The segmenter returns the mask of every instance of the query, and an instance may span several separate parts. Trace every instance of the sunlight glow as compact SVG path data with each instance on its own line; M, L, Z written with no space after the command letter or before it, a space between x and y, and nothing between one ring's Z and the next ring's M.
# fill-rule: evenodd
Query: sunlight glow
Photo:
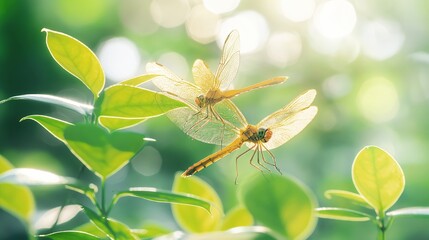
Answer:
M364 26L363 31L361 36L362 40L362 45L363 53L369 57L378 60L383 60L393 56L400 50L404 42L405 37L399 25L395 22L390 21L386 20L375 20L375 21L368 23Z
M190 10L190 7L187 0L152 0L150 7L150 11L153 18L156 23L163 27L167 28L171 28L176 27L182 25L185 21Z
M397 90L394 85L390 80L386 78L381 76L377 76L369 79L364 82L361 87L358 93L357 97L357 101L358 107L362 113L364 117L373 122L379 123L388 121L392 119L396 116L399 108L399 103Z
M325 2L317 8L315 15L313 19L313 25L315 26L316 30L320 32L320 34L327 38L331 39L335 39L342 38L350 34L353 30L356 24L356 14L354 6L349 2L345 0L330 0Z
M58 216L59 213L60 215L57 224L62 224L71 220L72 219L81 211L82 207L79 205L68 205L61 209L61 207L57 207L49 210L42 214L35 223L34 226L36 230L50 228L54 225L56 220Z
M139 50L135 44L128 39L123 37L115 37L117 38L112 38L102 43L97 54L99 58L105 72L107 78L114 81L120 81L125 80L132 77L136 75L138 71L141 64L141 58L139 52Z
M189 65L185 57L178 53L174 52L168 52L163 54L159 57L158 62L164 65L174 72L177 75L183 79L189 79L190 73L191 73Z
M350 91L352 87L352 79L347 75L341 74L337 74L339 75L335 75L331 76L324 80L323 84L323 88L325 95L326 96L330 98L339 98L344 96L348 94Z
M265 18L260 14L254 11L243 11L232 17L226 19L221 23L220 32L217 38L217 43L220 48L222 48L227 35L234 29L238 30L240 35L240 52L244 54L247 53L252 53L260 49L266 42L269 34L268 25Z
M196 41L204 44L209 43L215 40L215 37L219 27L220 20L218 15L213 13L209 11L202 5L198 5L193 7L189 16L186 22L186 29L190 37Z
M281 33L276 33L271 36L268 41L267 46L267 53L268 59L270 63L277 66L281 68L294 64L298 60L301 55L302 49L302 43L300 35L296 33L283 32Z
M150 11L150 1L132 0L128 0L126 1L119 1L120 6L119 13L120 19L124 26L135 34L144 35L150 34L156 31L159 27L159 25L155 23L151 16Z
M203 0L203 3L206 8L210 11L217 14L225 13L230 12L237 8L240 3L240 0Z
M132 159L131 164L134 170L145 176L151 176L156 174L159 172L162 165L162 159L161 155L158 150L153 147L149 146L147 146L139 153Z
M310 19L313 14L316 5L314 0L283 0L281 1L282 11L285 17L294 22L301 22Z

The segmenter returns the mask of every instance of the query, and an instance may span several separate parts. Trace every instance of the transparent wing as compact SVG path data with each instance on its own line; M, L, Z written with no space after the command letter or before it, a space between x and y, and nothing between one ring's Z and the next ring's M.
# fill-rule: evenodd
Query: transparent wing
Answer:
M164 66L158 63L151 62L146 65L146 69L147 73L159 75L159 76L152 79L152 81L159 89L180 99L186 103L191 106L197 107L195 103L195 98L201 94L202 94L202 90L197 86L187 81L182 80L181 78L177 76Z
M201 89L204 93L205 93L211 89L214 85L214 81L215 77L208 67L206 63L203 60L197 59L194 63L192 70L194 81Z
M270 128L274 128L275 126L280 124L291 115L292 115L304 109L309 107L312 103L313 102L317 92L313 89L311 89L300 95L284 107L268 116L259 122L258 125L260 127Z
M235 115L234 111L223 101L215 105L217 113L223 118L224 124L213 116L206 113L205 110L201 112L196 112L188 108L181 108L169 111L167 114L171 121L175 123L180 129L191 137L199 141L211 144L224 145L224 146L230 143L238 137L240 132L237 126L241 124L240 120L236 120L241 117Z
M267 149L273 149L278 147L282 145L298 134L300 132L310 123L317 113L318 109L314 106L310 106L310 107L303 110L299 112L292 114L287 118L280 124L272 128L272 137L268 142L264 144Z
M239 32L235 30L230 33L225 41L223 48L222 54L218 68L216 72L215 77L214 88L219 88L223 90L227 89L232 81L235 77L237 73L239 65L239 57L240 53L239 52L240 47L239 38Z
M314 99L316 95L316 91L312 89L299 96L286 106L270 115L261 121L257 126L271 129L272 133L271 139L265 144L266 148L271 149L275 148L287 142L305 128L311 121L317 113L318 109L314 106L310 106Z

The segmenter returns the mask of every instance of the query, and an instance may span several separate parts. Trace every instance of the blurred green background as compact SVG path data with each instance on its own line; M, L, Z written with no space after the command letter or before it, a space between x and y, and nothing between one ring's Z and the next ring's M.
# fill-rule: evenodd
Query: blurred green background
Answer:
M322 197L326 189L342 189L355 191L351 179L351 165L355 155L364 145L378 145L393 155L403 168L406 178L406 189L394 208L410 206L429 206L429 163L427 159L429 139L429 41L429 2L422 0L364 1L328 0L153 0L149 1L129 0L117 1L90 0L27 1L1 0L0 5L0 100L15 95L30 93L46 93L91 102L91 94L79 81L59 67L51 57L45 45L45 34L39 31L44 27L66 33L80 40L96 52L105 70L109 85L143 73L145 64L150 61L159 61L187 80L191 80L191 67L194 60L200 58L208 61L212 70L216 70L223 40L230 30L239 29L241 39L241 65L233 87L239 88L279 75L289 75L289 80L284 84L243 94L233 99L250 122L255 124L262 118L280 108L306 89L314 88L319 92L315 102L320 110L314 121L300 134L288 143L274 150L279 166L283 173L296 177L311 188L322 206L338 205ZM19 123L19 119L30 114L44 114L70 121L80 120L74 113L45 104L21 101L0 105L0 152L17 167L29 167L51 171L63 175L97 181L62 144L33 122L27 121ZM175 171L181 171L220 147L193 141L163 116L146 122L132 129L157 140L148 144L142 152L107 182L108 193L133 186L149 186L170 190ZM172 217L169 205L146 202L133 198L121 200L111 215L134 228L149 222L157 223L174 230L178 228ZM227 210L237 204L235 178L235 153L198 174L218 191ZM311 239L375 239L376 228L369 223L341 222L321 219ZM34 218L35 228L43 228L42 214L49 209L78 201L76 196L60 189L34 189L38 210ZM417 217L396 220L387 234L387 239L429 239L429 218ZM12 216L0 209L0 239L24 239L23 228ZM239 165L239 183L247 174L257 172L242 158ZM79 215L69 227L87 220Z

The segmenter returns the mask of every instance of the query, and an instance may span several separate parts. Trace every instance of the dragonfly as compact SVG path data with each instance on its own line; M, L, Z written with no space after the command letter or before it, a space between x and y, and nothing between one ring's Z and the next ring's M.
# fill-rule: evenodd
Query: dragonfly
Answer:
M280 173L274 154L270 150L278 147L284 144L299 133L310 123L317 113L318 109L316 106L310 106L316 97L316 90L312 89L300 95L284 107L266 117L256 125L248 124L246 120L238 108L234 108L235 113L242 123L241 129L228 123L231 136L235 136L231 143L224 148L202 159L191 166L181 176L188 177L202 170L223 158L236 150L241 148L244 143L249 148L235 158L236 165L236 181L238 176L238 159L247 153L253 150L249 163L254 167L262 171L261 167L269 170L265 165L270 165L276 168ZM267 159L264 155L265 150L272 159ZM256 165L254 162L256 155Z
M164 66L158 63L151 62L146 65L146 72L160 76L151 80L159 89L176 97L183 101L189 106L190 110L177 110L180 111L168 115L185 133L198 140L209 143L222 145L222 137L219 139L208 139L207 137L199 138L200 134L194 134L212 123L214 119L221 123L224 131L225 125L225 119L231 114L227 113L223 114L220 109L227 111L233 104L230 99L242 93L272 85L283 83L288 78L284 76L279 76L239 89L229 89L231 83L236 76L239 65L239 47L239 35L238 31L234 30L227 37L224 44L219 64L216 73L212 73L208 66L203 60L197 59L194 63L192 69L193 78L196 84L183 80ZM222 128L216 128L217 131ZM230 122L235 120L229 119Z

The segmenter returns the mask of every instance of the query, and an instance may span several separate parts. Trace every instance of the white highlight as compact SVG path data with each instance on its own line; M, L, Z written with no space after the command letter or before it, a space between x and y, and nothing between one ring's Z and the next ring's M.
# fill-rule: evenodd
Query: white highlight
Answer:
M206 8L210 11L214 13L219 14L228 12L232 11L237 8L240 2L240 0L203 0L203 3Z
M238 30L240 37L240 52L244 54L254 52L260 49L266 42L269 34L268 25L264 17L260 14L254 11L243 11L232 17L226 19L222 22L220 30L220 34L218 35L217 42L219 47L222 48L227 35L234 29Z
M313 24L317 31L319 31L321 35L327 38L334 39L342 38L350 34L353 30L356 24L356 14L354 6L349 2L345 0L331 0L322 4L316 11L315 15L313 19Z
M102 66L105 71L106 77L114 81L120 81L125 80L134 76L138 73L139 68L141 64L141 58L137 46L132 42L128 39L123 37L116 37L108 40L103 43L99 49L98 54L97 54L100 60Z
M395 22L390 21L381 19L382 20L376 20L365 25L361 36L362 46L363 53L369 57L378 60L383 60L393 56L399 51L404 43L405 37L399 25Z
M281 3L282 11L285 17L294 22L300 22L305 21L311 18L313 14L316 5L314 0L282 0Z

